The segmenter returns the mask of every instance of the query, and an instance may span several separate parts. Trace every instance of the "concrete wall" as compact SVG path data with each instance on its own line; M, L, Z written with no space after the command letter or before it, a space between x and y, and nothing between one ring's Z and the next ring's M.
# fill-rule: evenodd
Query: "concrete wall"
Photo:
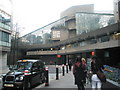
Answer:
M68 39L68 30L62 29L60 32L60 41Z
M73 6L64 11L61 13L61 19L62 17L66 17L65 19L65 23L67 28L68 28L69 31L69 38L76 36L76 20L75 20L75 15L77 12L94 12L94 5L93 4L88 4L88 5L77 5L77 6ZM67 16L67 17L66 16ZM72 31L71 31L72 30Z
M78 12L94 12L94 5L92 4L88 4L84 5L81 5L73 6L62 12L60 16L61 16L61 18L66 16L71 17L71 16L75 16L75 13Z
M0 50L0 74L6 73L9 69L8 70L7 63L7 52L1 52Z
M67 48L66 46L66 49L62 50L54 51L56 52L52 51L30 51L32 52L28 55L48 55L53 54L51 55L59 53L60 54L68 54L72 53L73 54L74 53L81 52L89 50L100 49L110 48L119 47L120 46L119 41L120 43L120 40L109 40L111 41L104 42L102 43L98 42L95 44L88 45L84 46L80 46L75 48L69 47Z
M120 22L120 0L114 0L114 4L113 2L114 8L114 14L116 23L119 22ZM118 2L119 2L119 3L118 4Z
M72 19L65 22L66 26L70 29L68 30L75 29L76 29L76 23L75 19Z
M75 37L76 35L76 30L74 28L73 30L69 30L69 38Z

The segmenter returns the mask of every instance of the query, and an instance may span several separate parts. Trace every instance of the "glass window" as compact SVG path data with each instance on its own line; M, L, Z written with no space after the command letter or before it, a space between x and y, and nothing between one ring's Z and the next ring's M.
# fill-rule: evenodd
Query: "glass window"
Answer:
M76 30L77 34L89 33L88 32L100 29L101 28L108 26L115 23L115 19L113 14L104 14L100 13L102 14L98 13L77 13L76 16L76 26L77 32Z
M31 69L32 65L32 63L30 62L19 62L17 65L17 70L22 70Z
M53 31L53 38L60 38L60 31Z
M2 32L0 30L0 42L2 37Z
M65 28L64 24L65 25L64 23L66 22L64 22L65 18L61 18L63 19L60 19L43 27L36 30L35 31L28 34L19 39L19 42L22 44L31 44L29 45L38 44L47 44L55 42L52 40L54 36L55 39L56 37L59 38L60 36L60 29ZM51 32L55 30L56 30L55 32Z
M4 12L0 10L0 27L10 30L11 22L11 16L5 12Z
M1 41L5 42L9 42L9 34L5 32L2 32L2 36L1 34L2 38L1 36Z
M72 46L74 47L72 48L77 48L78 47L78 43L74 43Z
M109 51L105 51L104 55L105 57L109 57Z
M37 62L35 62L32 67L32 71L38 71L38 66Z
M84 42L83 40L81 43L80 41L80 46L85 46L86 44L85 40Z
M108 36L104 36L100 38L100 40L101 42L105 42L110 40L110 37Z
M93 44L97 43L97 40L95 39L91 39L90 41L89 39L89 44Z

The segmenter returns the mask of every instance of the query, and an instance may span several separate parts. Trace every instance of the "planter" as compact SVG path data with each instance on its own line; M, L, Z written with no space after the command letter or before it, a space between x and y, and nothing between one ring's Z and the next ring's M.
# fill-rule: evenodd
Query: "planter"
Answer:
M119 84L116 82L112 80L108 79L107 80L108 82L113 84L119 87L120 87L120 84Z
M107 79L111 81L112 83L112 81L117 83L120 84L120 69L118 68L113 67L106 65L103 66L109 70L112 70L113 72L104 71L105 76L106 74Z

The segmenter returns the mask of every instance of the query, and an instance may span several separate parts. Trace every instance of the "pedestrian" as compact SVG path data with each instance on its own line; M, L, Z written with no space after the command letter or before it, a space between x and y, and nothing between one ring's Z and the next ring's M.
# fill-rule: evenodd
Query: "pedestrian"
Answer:
M69 65L69 69L71 72L72 64L72 60L69 60L68 67Z
M94 56L90 59L92 59L91 66L91 70L93 74L91 79L92 81L92 90L99 89L97 90L101 90L102 83L100 79L98 78L97 73L99 71L103 73L102 69L103 70L107 70L106 71L112 72L112 71L104 68L102 62L95 56Z
M84 75L85 75L83 82L85 86L86 82L87 72L87 67L85 58L83 58L81 59L82 63L82 67L84 71Z
M86 62L85 58L83 58L81 59L82 63L82 66L85 70L86 66Z
M54 64L53 63L52 59L51 61L50 59L50 65Z
M54 63L56 67L56 62L54 62Z
M87 69L87 75L86 80L86 84L91 84L91 79L92 75L91 68L91 58L88 58L86 63Z
M73 74L75 78L75 84L77 85L78 89L79 90L85 90L83 83L84 77L85 77L84 72L82 65L81 58L79 56L76 60L76 61L73 66Z

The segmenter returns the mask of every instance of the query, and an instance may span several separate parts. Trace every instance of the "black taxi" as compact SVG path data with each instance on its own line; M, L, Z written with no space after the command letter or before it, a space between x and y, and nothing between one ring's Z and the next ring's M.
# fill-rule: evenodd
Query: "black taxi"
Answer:
M12 69L6 74L3 76L3 89L12 88L19 88L23 90L29 89L36 84L40 83L44 83L45 79L45 67L44 63L40 60L33 60L28 59L24 60L19 60L17 63L16 68Z

